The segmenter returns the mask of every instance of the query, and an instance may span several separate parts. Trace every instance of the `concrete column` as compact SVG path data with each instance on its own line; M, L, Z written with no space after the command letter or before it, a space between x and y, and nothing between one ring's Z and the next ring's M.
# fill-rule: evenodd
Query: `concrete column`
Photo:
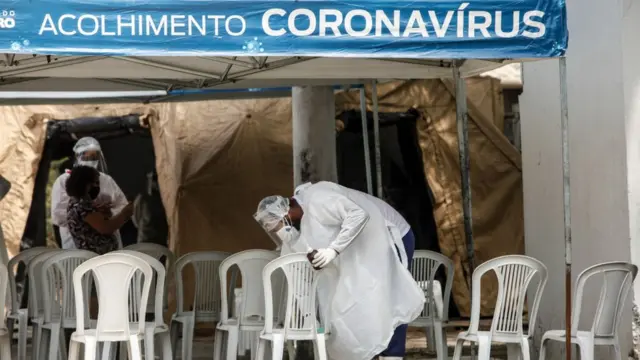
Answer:
M640 80L640 70L636 67L640 60L640 6L632 0L625 0L613 4L599 0L569 0L567 4L570 38L567 62L570 146L573 253L573 285L578 274L587 267L605 261L640 261L640 197ZM538 341L544 330L564 328L564 301L557 301L564 298L564 263L562 181L562 166L558 64L556 60L524 64L524 89L520 98L523 166L526 253L544 262L549 269L549 281L542 300L536 332ZM585 289L581 324L591 324L600 289L594 284ZM631 348L631 300L619 328L624 358ZM554 344L546 357L552 359L564 359L564 344ZM596 352L596 358L611 358L605 350ZM640 284L636 284L636 299L640 298ZM539 340L532 349L539 349Z
M335 101L333 88L328 86L293 87L292 92L293 142L294 186L309 181L317 181L322 180L337 181L336 145L335 124Z

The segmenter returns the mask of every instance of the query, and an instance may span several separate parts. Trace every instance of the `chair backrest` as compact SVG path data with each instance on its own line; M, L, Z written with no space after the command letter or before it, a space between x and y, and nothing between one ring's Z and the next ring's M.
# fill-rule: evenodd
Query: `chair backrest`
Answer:
M246 317L257 316L263 319L265 315L264 302L264 294L262 276L262 271L267 264L278 257L274 252L266 250L256 250L243 251L232 255L222 261L219 271L221 299L222 300L220 321L224 321L229 318L228 309L229 288L227 278L230 268L235 265L239 268L242 281L242 308L237 315L241 324ZM236 286L232 282L231 286Z
M274 326L274 298L272 280L272 275L276 270L280 269L284 272L286 280L286 306L284 322L284 331L295 330L305 330L311 332L318 331L316 291L318 283L318 272L312 267L304 253L297 253L283 256L272 261L264 267L263 274L265 309L265 333L272 333Z
M92 272L98 295L98 317L96 331L98 341L129 341L132 332L139 334L144 333L145 323L145 315L153 273L151 266L140 257L125 253L109 253L86 261L76 268L73 277L75 300L77 314L84 311L86 289L82 289L85 284L83 279L88 272ZM139 295L138 318L137 330L130 326L129 311L130 292L134 285L136 274L141 274L141 291ZM76 334L84 335L85 323L83 317L76 317Z
M451 292L454 274L454 265L453 261L442 254L426 250L418 250L414 252L411 271L413 277L425 293L426 301L422 312L419 318L424 319L433 319L445 321L448 320L448 312ZM438 270L443 265L447 275L444 289L442 303L443 307L442 318L440 318L434 297L434 287L435 277Z
M43 253L54 251L57 249L44 247L34 247L22 251L15 256L8 262L7 269L9 273L10 310L12 314L16 314L20 308L22 299L18 297L18 293L16 279L18 268L20 264L24 264L25 270L24 275L26 280L28 274L29 264L33 258Z
M179 315L190 310L195 312L196 321L215 321L219 320L221 305L221 298L218 271L222 261L230 255L229 253L210 251L189 253L182 256L176 261L175 270L177 301L177 306L176 313ZM184 269L189 265L193 267L195 275L194 294L191 309L185 309L184 288Z
M44 290L41 285L41 280L43 276L41 271L44 261L50 257L64 250L57 249L53 251L44 252L32 258L29 263L27 272L29 277L29 288L28 307L29 317L34 318L44 313Z
M38 286L42 288L42 301L44 313L44 322L50 322L55 319L59 319L64 327L71 327L75 324L76 315L88 319L89 314L88 310L77 315L72 280L75 269L84 262L99 255L93 252L85 250L65 250L53 254L44 261L40 270L40 274ZM84 289L86 290L85 299L88 299L91 281L90 277L86 277Z
M481 294L481 279L484 274L490 271L494 271L498 281L498 293L491 328L491 334L512 335L524 335L523 326L523 316L528 287L536 274L539 278L538 285L534 294L532 303L529 309L529 337L533 335L537 313L542 293L547 281L547 269L545 265L536 259L521 255L507 255L490 260L480 265L474 270L472 278L472 299L471 320L469 330L470 334L477 333L479 325Z
M133 244L126 247L122 250L129 250L138 252L146 254L154 258L159 261L164 257L165 259L165 268L166 272L170 271L170 270L175 263L175 256L173 252L166 247L158 244L150 243L139 243L137 244Z
M583 271L578 277L576 284L576 289L574 299L574 305L572 319L572 335L578 332L584 289L587 281L595 275L602 274L603 280L596 312L593 321L591 329L595 336L610 337L616 335L622 316L625 302L638 271L638 266L625 262L608 262L592 266Z
M129 250L122 250L113 252L115 254L122 253L138 257L147 262L151 267L153 271L152 279L150 287L150 294L147 306L147 312L152 308L156 325L160 326L164 324L163 315L163 311L165 292L166 271L164 265L157 259L145 253ZM132 322L138 322L137 313L138 306L141 300L140 296L142 283L140 281L140 277L135 277L134 285L131 290L129 308L129 317Z

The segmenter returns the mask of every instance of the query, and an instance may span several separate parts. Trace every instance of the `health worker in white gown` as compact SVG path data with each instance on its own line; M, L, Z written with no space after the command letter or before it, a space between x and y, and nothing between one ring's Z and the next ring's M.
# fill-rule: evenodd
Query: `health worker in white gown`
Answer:
M282 239L284 247L296 252L307 252L311 249L319 250L312 261L315 267L335 266L337 275L319 283L318 300L324 314L329 309L330 333L327 348L330 358L338 360L370 360L386 350L397 327L409 323L419 316L425 302L423 293L408 271L407 255L402 242L402 235L395 225L386 220L376 204L362 196L356 196L358 192L330 182L319 182L309 186L292 198L271 196L262 200L254 217L266 231ZM332 293L334 298L327 298Z
M99 208L117 215L128 204L128 200L113 178L106 173L107 169L105 160L99 142L95 139L91 137L83 137L77 141L73 149L75 156L75 165L81 165L95 167L100 173L100 192L94 203ZM75 244L67 227L67 209L69 197L65 189L66 181L70 175L70 171L66 171L57 178L52 187L51 198L51 215L52 223L58 226L60 230L61 244L63 249L76 249ZM119 247L122 247L120 235L116 232L116 237L119 243Z

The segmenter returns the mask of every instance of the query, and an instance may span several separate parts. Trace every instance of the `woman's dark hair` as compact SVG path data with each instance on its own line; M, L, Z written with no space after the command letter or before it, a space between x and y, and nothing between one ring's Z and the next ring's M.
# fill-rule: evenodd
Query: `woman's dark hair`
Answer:
M70 175L66 182L65 186L67 194L71 197L80 198L84 197L87 193L88 185L94 182L99 178L99 172L95 168L87 166L75 166L72 170Z

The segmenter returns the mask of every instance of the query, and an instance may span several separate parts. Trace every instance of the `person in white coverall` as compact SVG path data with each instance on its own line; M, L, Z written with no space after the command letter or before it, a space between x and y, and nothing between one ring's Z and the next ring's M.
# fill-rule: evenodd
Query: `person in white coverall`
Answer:
M106 173L107 169L106 164L99 142L95 139L91 137L82 137L75 145L73 149L75 156L75 165L81 165L95 167L100 173L100 192L95 201L96 206L102 210L116 214L120 212L128 204L128 200L113 178ZM76 249L75 244L67 227L67 210L69 197L65 189L65 185L71 171L68 170L57 178L52 187L51 196L51 218L54 225L58 226L60 230L61 244L63 249ZM115 234L119 243L119 247L122 247L120 236L118 232Z
M313 248L318 251L313 260L314 267L336 266L338 275L318 287L319 306L331 309L329 314L331 333L326 346L331 359L348 360L370 360L378 355L388 359L401 359L404 355L406 328L394 336L397 328L409 323L419 316L424 304L424 294L413 279L408 269L409 263L401 232L406 230L405 222L389 205L366 194L329 182L320 182L313 184L306 184L296 192L295 196L289 199L279 196L271 196L262 200L254 217L266 231L279 237L294 252L306 252ZM393 215L386 217L381 208ZM330 294L334 294L332 299L325 298ZM393 223L398 222L402 230Z

